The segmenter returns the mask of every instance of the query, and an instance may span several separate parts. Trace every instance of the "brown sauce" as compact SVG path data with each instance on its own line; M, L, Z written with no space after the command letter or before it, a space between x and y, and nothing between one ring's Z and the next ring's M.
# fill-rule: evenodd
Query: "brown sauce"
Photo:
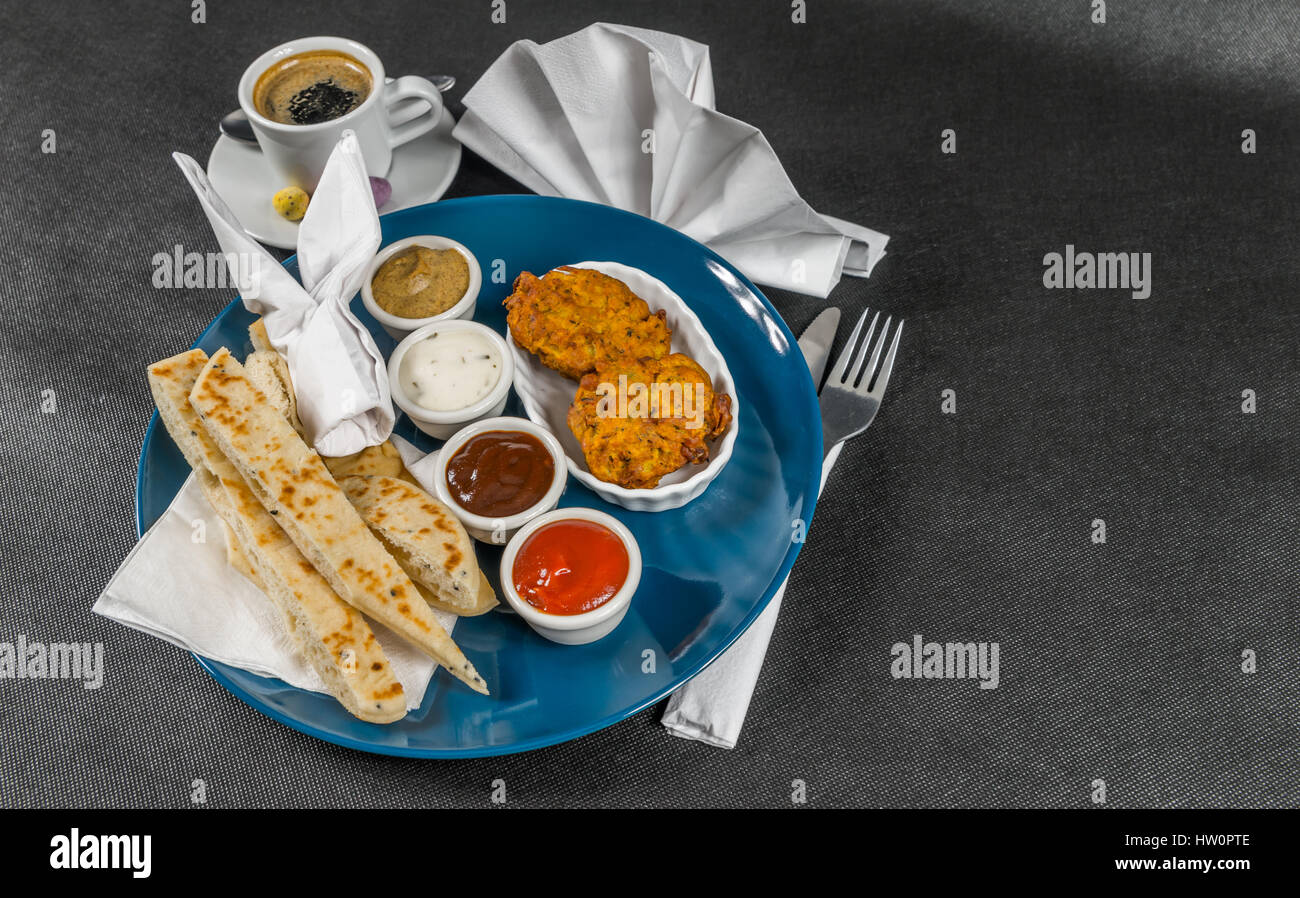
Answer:
M554 476L554 460L544 444L532 434L519 431L488 431L474 436L458 449L447 464L446 479L451 497L466 511L485 517L502 518L519 513L538 503L550 489Z

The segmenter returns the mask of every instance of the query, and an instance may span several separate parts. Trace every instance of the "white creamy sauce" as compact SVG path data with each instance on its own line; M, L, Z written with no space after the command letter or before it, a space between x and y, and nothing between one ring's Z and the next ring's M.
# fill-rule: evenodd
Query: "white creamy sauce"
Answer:
M496 346L485 337L472 331L439 331L412 346L403 357L399 372L402 386L414 403L431 411L452 411L470 406L487 396L500 378L501 362Z

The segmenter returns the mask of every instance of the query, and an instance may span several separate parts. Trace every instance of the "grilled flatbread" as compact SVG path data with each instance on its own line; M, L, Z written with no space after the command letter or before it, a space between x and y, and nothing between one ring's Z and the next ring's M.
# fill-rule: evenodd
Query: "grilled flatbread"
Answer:
M405 637L477 692L488 693L485 682L432 615L430 607L420 597L414 583L371 532L328 471L320 456L307 446L283 416L270 407L249 380L241 364L222 348L209 360L190 393L190 402L202 420L204 429L248 483L255 496L277 520L310 563L345 601Z
M263 319L259 317L249 326L248 331L251 343L254 351L276 351L269 338Z
M230 526L223 518L221 524L226 543L227 555L227 562L239 573L252 582L265 592L263 585L240 547L237 535Z
M367 447L359 452L347 456L331 457L321 457L335 478L341 482L343 478L354 476L375 476L398 477L405 469L399 452L391 441L386 440L378 445Z
M245 362L245 367L249 377L255 387L265 395L272 406L284 416L299 434L306 433L298 416L295 394L292 388L287 362L275 351L260 350L249 354Z
M260 350L249 354L244 364L247 373L256 388L267 394L276 410L282 413L298 433L306 438L305 431L297 416L296 401L287 365L277 352ZM397 477L419 488L418 481L406 470L401 455L390 439L345 456L333 457L321 456L336 481L351 476L384 476ZM241 558L237 545L230 543L229 562L242 572L248 563ZM250 335L255 345L266 339L265 330L259 318L250 329ZM446 604L440 601L430 602L436 609L447 610Z
M256 350L244 361L250 379L258 389L267 394L277 409L283 413L297 432L305 437L305 431L297 414L296 397L286 361L271 346L261 318L249 327L250 338ZM397 477L418 486L418 482L406 471L400 453L389 439L381 443L346 456L322 458L336 480L349 476L365 476L376 475Z
M305 432L297 415L296 400L286 362L274 348L270 341L262 318L258 318L249 327L248 331L253 350L244 361L251 381L289 421L292 426L301 434ZM257 583L256 577L236 540L228 538L227 545L228 564Z
M244 557L268 597L284 614L296 643L334 696L353 715L372 723L389 723L405 716L405 694L365 618L342 600L315 571L207 435L187 397L208 360L201 350L192 350L151 366L148 377L161 419L193 470L206 498L233 533Z
M500 604L485 573L479 571L479 584L473 604L469 607L449 605L417 580L413 580L420 594L432 608L462 617L473 617L486 613ZM403 561L398 557L399 565ZM404 567L410 575L410 570Z
M434 607L466 615L485 612L497 603L494 595L486 608L480 595L480 575L472 540L452 512L423 490L393 477L355 476L342 479L339 484L373 532L413 580L427 591L426 598Z

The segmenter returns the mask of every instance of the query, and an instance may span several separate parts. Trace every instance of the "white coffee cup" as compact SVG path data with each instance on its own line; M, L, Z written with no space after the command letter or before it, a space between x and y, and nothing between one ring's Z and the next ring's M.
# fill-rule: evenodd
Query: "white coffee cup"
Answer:
M393 149L435 128L443 112L442 94L429 80L416 76L402 76L387 84L383 64L372 50L354 40L318 35L286 42L262 54L245 70L239 82L238 95L240 107L249 120L265 158L288 186L298 186L310 193L315 189L329 156L344 130L351 129L356 133L369 176L385 177L390 167ZM286 124L272 120L258 112L252 98L258 78L278 61L307 51L334 50L353 57L368 69L372 79L371 92L357 108L333 120L311 124Z

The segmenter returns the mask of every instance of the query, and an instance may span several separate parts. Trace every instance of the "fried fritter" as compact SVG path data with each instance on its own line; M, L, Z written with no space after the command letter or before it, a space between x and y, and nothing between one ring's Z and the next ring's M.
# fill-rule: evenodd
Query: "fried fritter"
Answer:
M671 336L663 309L652 314L646 302L619 280L597 271L563 266L540 278L523 271L514 282L513 292L503 301L508 310L507 320L512 337L519 346L536 355L543 364L575 380L622 359L660 359L670 352Z
M701 464L709 460L708 442L725 432L731 420L731 396L715 392L710 376L696 361L678 352L663 358L621 362L582 377L566 421L581 445L588 468L597 479L629 488L654 488L662 477L688 463Z

